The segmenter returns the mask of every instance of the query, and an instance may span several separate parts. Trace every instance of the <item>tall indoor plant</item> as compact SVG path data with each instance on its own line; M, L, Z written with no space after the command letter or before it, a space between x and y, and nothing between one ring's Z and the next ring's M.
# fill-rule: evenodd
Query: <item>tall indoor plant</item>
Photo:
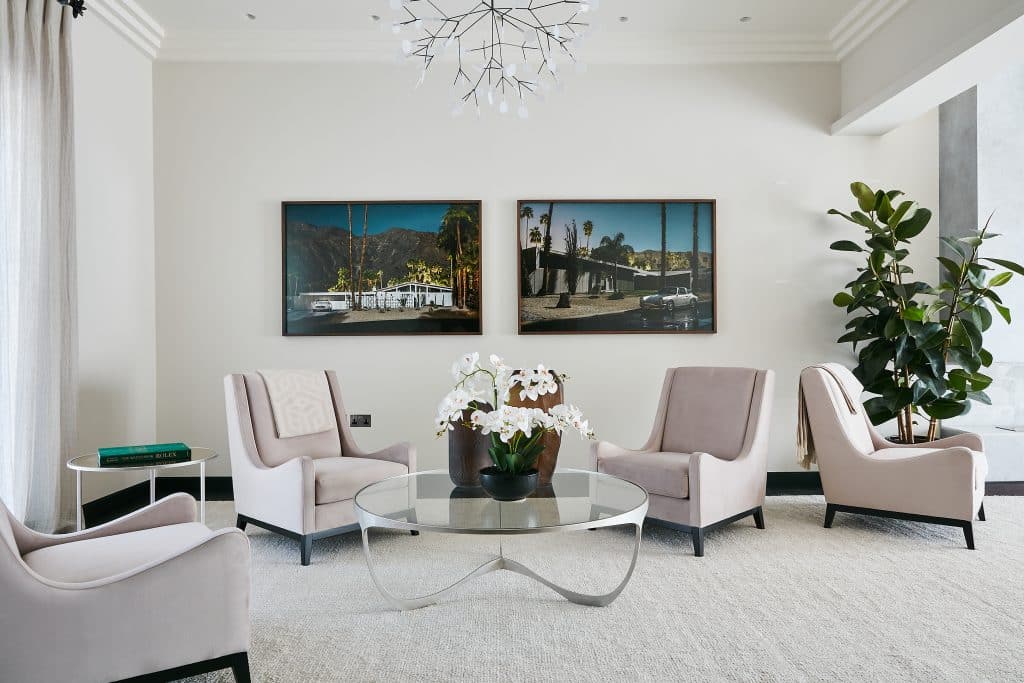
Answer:
M896 419L899 441L910 444L914 439L914 415L922 412L929 417L928 441L937 438L939 420L967 413L973 400L989 403L985 390L993 380L980 370L992 364L992 355L982 346L983 334L993 323L990 304L1008 324L1011 313L994 290L1009 281L1013 273L1024 275L1024 268L1009 260L980 257L980 247L995 236L986 226L961 238L943 238L955 258L938 257L946 276L937 287L915 278L913 269L905 263L911 241L926 228L933 214L910 200L897 201L903 192L875 190L857 181L850 186L859 208L847 214L834 209L829 211L864 229L866 237L861 244L846 239L832 243L831 250L865 254L865 266L858 268L859 276L833 297L833 302L855 316L846 325L847 332L837 340L861 346L854 374L873 396L864 404L873 425Z
M595 438L588 422L577 407L560 403L545 408L508 405L512 392L518 392L519 399L536 399L540 396L558 393L560 383L568 378L556 375L542 365L530 370L513 370L495 355L491 355L489 367L479 363L479 353L468 353L457 360L451 369L455 384L439 405L436 422L440 437L459 424L490 436L488 452L494 466L481 470L481 482L489 493L500 499L518 499L530 494L537 485L538 475L535 465L544 447L543 436L550 432L562 433L566 428L577 431L585 438ZM518 492L511 497L505 497L491 489L493 484Z

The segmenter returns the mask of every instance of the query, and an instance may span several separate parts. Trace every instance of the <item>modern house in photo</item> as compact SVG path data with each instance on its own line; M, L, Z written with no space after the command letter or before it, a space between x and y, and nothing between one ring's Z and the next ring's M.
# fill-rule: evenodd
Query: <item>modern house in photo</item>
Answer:
M1024 204L1024 0L0 0L0 683L724 682L1024 681Z

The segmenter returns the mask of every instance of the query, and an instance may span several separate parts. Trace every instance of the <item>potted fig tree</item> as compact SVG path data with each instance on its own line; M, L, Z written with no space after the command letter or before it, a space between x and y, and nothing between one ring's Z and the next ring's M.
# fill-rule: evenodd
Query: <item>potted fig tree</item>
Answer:
M983 248L996 236L986 225L959 238L942 237L953 257L938 256L944 276L936 287L915 277L913 269L906 263L912 239L921 234L932 218L931 212L904 198L900 190L877 191L858 181L850 186L858 207L849 213L831 209L828 214L839 215L864 230L862 241L842 240L830 244L833 250L863 254L864 263L855 277L832 300L853 316L846 324L847 331L837 341L852 343L859 361L853 373L873 397L864 402L869 419L876 425L895 419L900 443L938 439L939 421L967 413L973 401L991 403L985 391L993 380L982 371L994 361L992 355L983 345L983 334L993 323L993 311L1008 324L1012 314L996 291L1016 274L1024 276L1024 267L1010 260L980 256ZM927 417L927 431L915 437L915 415Z

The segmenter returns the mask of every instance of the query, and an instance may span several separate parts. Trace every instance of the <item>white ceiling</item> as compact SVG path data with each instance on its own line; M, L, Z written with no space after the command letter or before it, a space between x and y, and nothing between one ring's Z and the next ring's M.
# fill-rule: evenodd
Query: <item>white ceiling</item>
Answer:
M744 31L750 33L816 34L826 37L857 4L859 0L603 0L592 20L607 30L627 30L632 33L687 33ZM353 31L372 27L371 13L387 18L392 14L387 0L135 0L145 11L169 33L179 30L217 31L228 30L336 30ZM467 6L476 0L439 0L442 5ZM752 21L741 25L739 17L750 16ZM629 23L619 24L619 16L629 16ZM247 19L246 13L255 14L256 20Z

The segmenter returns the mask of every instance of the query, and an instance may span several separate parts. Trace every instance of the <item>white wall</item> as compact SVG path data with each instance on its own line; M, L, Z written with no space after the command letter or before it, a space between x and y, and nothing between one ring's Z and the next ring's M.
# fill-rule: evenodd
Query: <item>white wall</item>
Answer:
M432 437L433 408L448 386L448 367L456 355L469 349L499 353L515 364L544 363L572 375L567 398L585 408L600 437L635 446L647 436L665 367L689 364L747 365L774 368L778 374L770 470L795 470L794 442L796 378L800 367L820 360L849 358L834 342L846 317L829 300L854 273L855 258L828 252L828 242L858 233L824 214L829 207L849 207L848 182L857 178L898 187L937 207L937 116L931 115L882 139L829 137L827 129L839 114L839 74L836 65L593 67L522 121L488 112L482 120L450 118L442 73L413 93L413 74L385 65L161 64L155 68L158 436L226 449L221 377L232 371L273 367L325 367L339 370L349 411L373 413L374 428L356 433L368 448L403 439L417 443L422 468L446 467L446 443ZM280 334L280 201L307 199L410 199L479 198L484 201L484 337L281 338ZM516 336L516 199L525 198L718 198L718 335ZM569 437L561 455L564 465L585 465L587 446ZM934 229L920 237L922 265L935 252ZM212 475L229 472L226 455L211 467Z
M80 347L79 450L84 453L105 445L152 442L156 429L155 320L154 269L152 66L150 60L96 17L75 21L73 38ZM86 501L134 482L137 478L108 474L85 474L84 482Z

